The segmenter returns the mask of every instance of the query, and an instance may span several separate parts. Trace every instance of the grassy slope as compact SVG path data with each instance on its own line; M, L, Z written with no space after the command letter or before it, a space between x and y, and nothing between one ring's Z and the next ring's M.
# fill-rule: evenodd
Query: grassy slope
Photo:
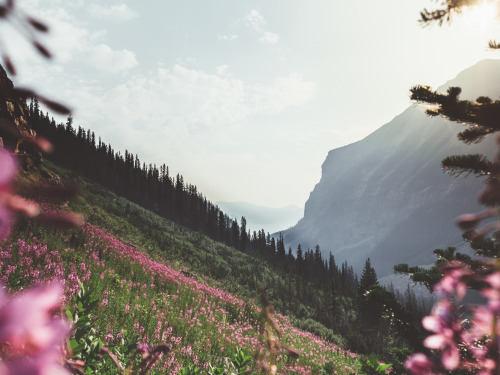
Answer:
M85 193L68 204L70 208L85 215L87 219L87 226L78 232L68 233L44 229L26 222L20 226L9 243L3 245L0 255L2 279L15 287L22 287L42 279L63 278L68 296L78 291L78 278L93 288L93 293L100 298L100 305L94 313L95 325L101 336L106 337L110 346L120 340L122 329L133 333L131 338L151 343L167 342L172 344L173 351L156 367L158 372L176 373L180 367L193 363L203 367L208 363L219 364L239 347L254 351L261 347L258 339L259 309L253 300L256 292L247 286L255 273L261 275L261 280L253 280L254 285L261 283L266 284L266 279L281 277L269 265L201 235L181 227L137 206L97 185L81 179L47 162L48 168L60 175L63 180L76 180L84 186ZM325 367L340 374L358 373L359 367L357 356L332 343L320 339L316 336L293 328L287 317L275 315L283 332L282 342L297 348L301 354L297 360L282 355L280 365L300 373L310 373ZM39 180L39 174L33 172L20 180L20 187ZM243 277L246 283L238 283Z

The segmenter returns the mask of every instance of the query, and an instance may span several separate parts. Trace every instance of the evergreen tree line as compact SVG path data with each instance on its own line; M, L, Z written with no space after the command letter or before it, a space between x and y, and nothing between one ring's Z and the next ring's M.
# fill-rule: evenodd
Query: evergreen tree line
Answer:
M357 278L352 268L345 263L338 268L331 252L328 259L323 259L319 245L313 250L302 250L299 244L295 258L291 248L285 249L283 235L276 239L263 229L251 232L247 227L246 220L243 216L239 222L231 218L203 196L196 186L185 182L182 175L171 176L169 166L142 163L137 155L125 150L124 154L115 151L110 144L106 144L92 132L81 127L74 128L72 116L68 117L66 124L58 123L40 110L37 99L33 98L29 106L30 125L38 134L50 139L54 146L54 152L47 157L59 164L108 188L117 194L159 215L241 251L257 257L288 271L294 272L311 281L327 284L332 283L347 294L351 294L357 287Z

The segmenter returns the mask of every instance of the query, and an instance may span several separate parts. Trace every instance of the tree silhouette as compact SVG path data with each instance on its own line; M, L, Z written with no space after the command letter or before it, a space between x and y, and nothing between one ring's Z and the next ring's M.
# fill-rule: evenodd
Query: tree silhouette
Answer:
M372 285L377 284L378 284L378 280L375 269L371 266L370 258L368 258L365 262L365 264L362 273L359 285L359 294L361 295L365 294L366 291L369 290Z

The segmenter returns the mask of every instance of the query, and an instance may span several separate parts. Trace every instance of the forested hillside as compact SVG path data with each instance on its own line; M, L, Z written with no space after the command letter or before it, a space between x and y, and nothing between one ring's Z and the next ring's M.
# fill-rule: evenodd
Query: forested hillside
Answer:
M33 99L29 110L34 129L54 142L55 150L50 159L113 190L150 211L139 211L138 207L121 198L105 199L93 203L126 219L140 230L148 246L169 259L177 259L199 274L208 276L223 283L227 289L256 299L258 285L263 284L276 310L290 316L297 325L355 351L368 354L374 352L393 362L402 361L394 347L418 347L418 320L425 312L409 289L408 294L399 296L400 303L392 293L373 283L373 293L367 293L371 285L360 287L358 277L347 263L336 264L333 254L324 259L320 248L308 249L297 248L295 257L290 248L286 252L282 235L276 240L261 230L252 234L246 231L244 217L239 226L236 220L231 220L199 192L195 186L184 183L182 176L171 177L167 166L141 165L138 156L126 150L124 155L97 139L94 133L80 128L74 130L71 117L66 124L57 124L38 109L37 101ZM212 252L212 248L223 249L221 242L239 251L229 256L228 250ZM175 239L188 233L184 227L197 231L188 235L189 241ZM102 190L91 183L86 186L94 193ZM203 234L216 241L209 245ZM176 224L170 224L161 217L171 219ZM65 177L71 181L75 175ZM118 226L115 231L124 232Z

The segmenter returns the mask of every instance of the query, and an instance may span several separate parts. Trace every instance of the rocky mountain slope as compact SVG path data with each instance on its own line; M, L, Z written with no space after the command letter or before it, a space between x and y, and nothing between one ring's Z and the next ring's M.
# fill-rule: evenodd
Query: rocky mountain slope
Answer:
M23 99L13 91L14 86L3 67L0 64L0 147L4 147L12 152L16 153L24 166L28 167L34 163L40 162L41 158L41 154L32 143L25 141L36 135L35 131L28 125L28 108L24 99Z
M437 117L427 117L423 106L413 105L384 126L358 142L330 151L322 167L322 177L306 202L304 216L297 225L283 232L286 244L295 249L299 243L306 248L319 244L324 252L332 251L338 262L346 260L360 271L367 257L371 257L372 264L381 276L391 273L393 265L398 263L427 264L434 262L432 252L435 248L451 246L468 248L461 238L461 232L454 226L454 218L460 214L480 209L476 199L483 182L476 177L462 178L452 177L443 173L440 165L441 159L454 154L481 153L492 155L496 149L493 139L487 139L476 145L466 145L458 141L456 135L463 126ZM484 60L467 69L438 89L444 91L450 86L460 86L464 89L460 98L473 99L481 95L487 95L496 100L500 94L500 87L494 83L500 80L500 60Z

